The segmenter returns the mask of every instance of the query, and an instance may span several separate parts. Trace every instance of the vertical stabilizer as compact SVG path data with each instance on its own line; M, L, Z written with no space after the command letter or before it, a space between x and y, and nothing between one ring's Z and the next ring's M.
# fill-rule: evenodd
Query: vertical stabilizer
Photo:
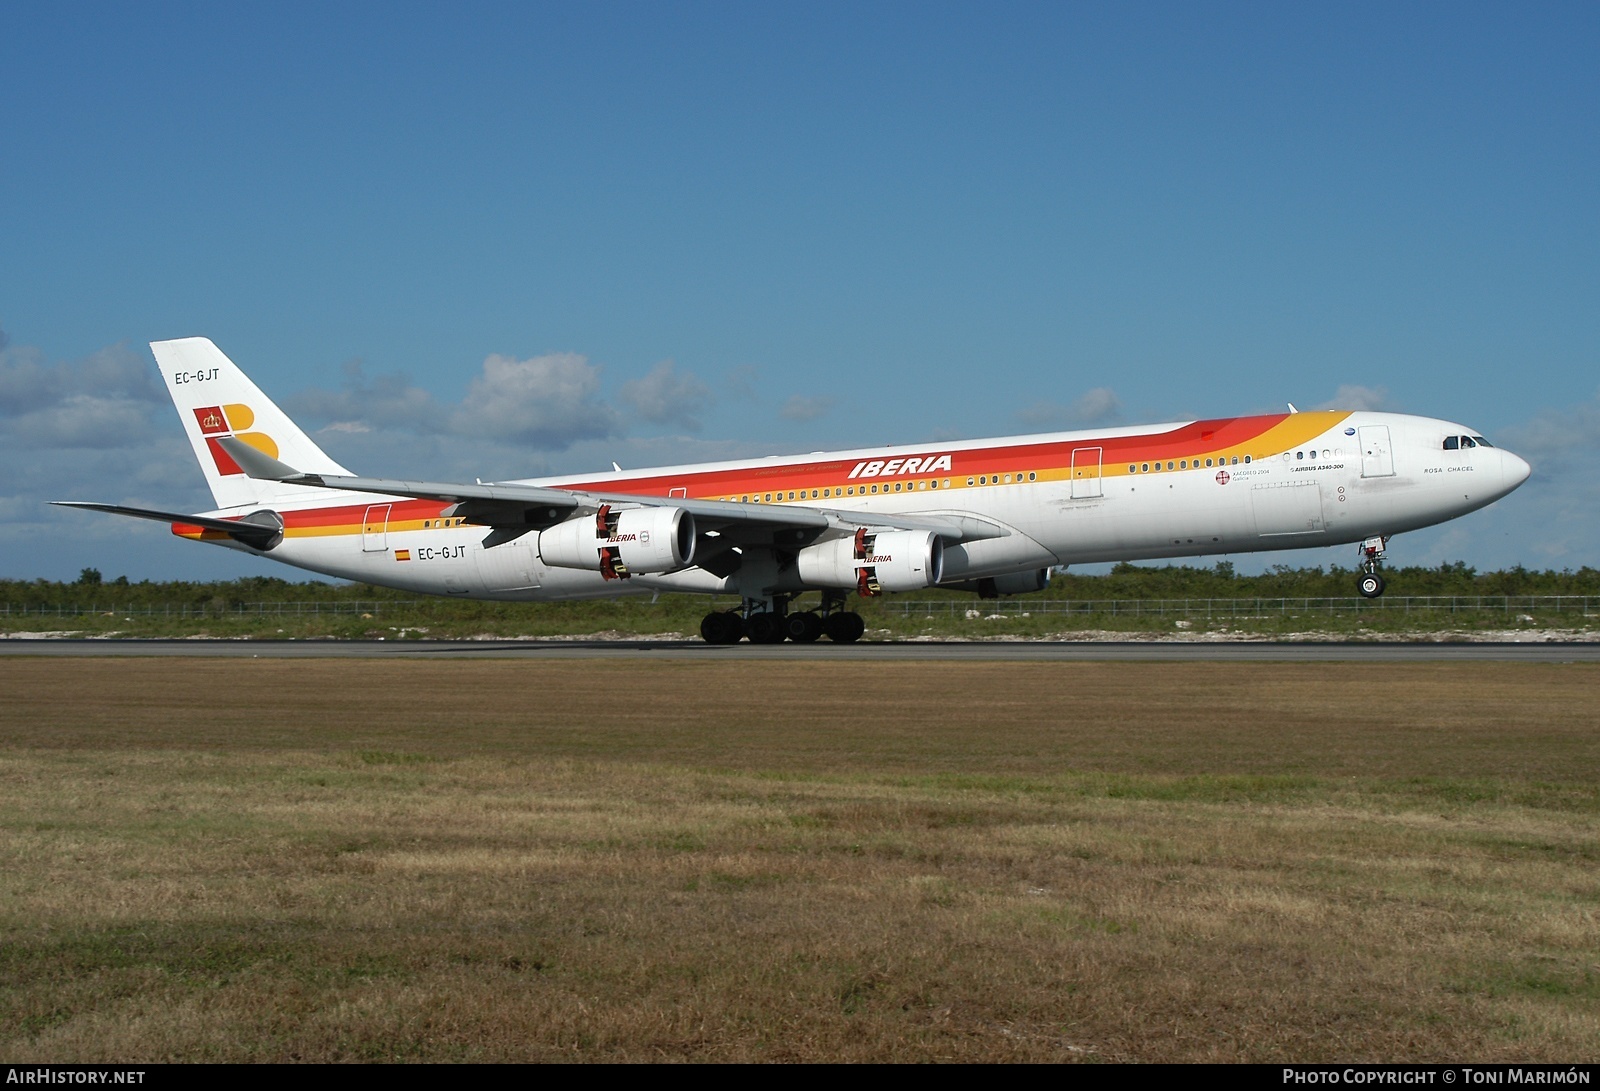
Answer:
M216 440L229 435L303 472L350 477L350 472L329 457L209 339L197 337L151 343L151 348L219 509L260 503L303 493L298 487L249 478Z

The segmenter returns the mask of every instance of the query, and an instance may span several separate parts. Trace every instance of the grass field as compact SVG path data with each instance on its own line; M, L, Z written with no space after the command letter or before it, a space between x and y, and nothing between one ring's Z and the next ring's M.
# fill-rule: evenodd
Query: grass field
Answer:
M894 664L3 659L0 670L0 1056L13 1061L300 1060L1594 1060L1600 1032L1600 670L1556 665Z
M1014 600L991 602L952 595L940 599L910 600L896 596L855 602L868 628L866 640L1072 639L1114 633L1143 638L1208 635L1267 638L1302 635L1353 640L1526 638L1555 633L1567 639L1592 637L1600 626L1600 613L1581 605L1469 609L1400 608L1392 598L1385 608L1356 598L1315 607L1241 606L1223 598L1209 615L1203 599L1196 611L1164 614L1137 600L1103 604L1093 613L1032 609ZM438 640L443 639L641 636L698 639L701 619L709 609L734 606L732 597L673 595L654 603L644 598L541 604L433 600L371 603L371 610L296 614L229 609L225 603L205 616L118 611L0 614L0 639L21 634L55 633L77 637L258 639L279 640L336 639Z

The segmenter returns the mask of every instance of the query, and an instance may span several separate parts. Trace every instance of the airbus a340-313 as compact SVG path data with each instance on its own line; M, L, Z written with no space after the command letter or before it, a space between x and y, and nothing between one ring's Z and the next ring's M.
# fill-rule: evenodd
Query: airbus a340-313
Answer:
M1359 593L1374 598L1385 589L1379 568L1389 536L1462 516L1507 495L1529 476L1529 464L1465 426L1440 419L1365 411L1297 412L1007 438L879 448L541 479L463 485L356 476L331 458L207 338L154 342L151 347L218 507L195 515L89 502L64 504L171 523L175 535L262 556L329 576L439 595L545 602L659 591L738 594L740 608L706 614L701 632L708 642L855 641L864 630L848 599L934 587L954 588L989 597L1042 590L1054 568L1079 563L1197 556L1359 543ZM810 592L820 600L801 610L798 599Z

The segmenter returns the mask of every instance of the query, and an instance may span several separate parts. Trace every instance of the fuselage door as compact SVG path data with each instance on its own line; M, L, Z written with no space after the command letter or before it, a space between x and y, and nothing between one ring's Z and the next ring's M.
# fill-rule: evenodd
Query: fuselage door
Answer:
M1103 496L1101 479L1103 448L1098 447L1073 448L1071 467L1071 497L1075 499L1082 498L1095 498Z
M387 550L386 537L386 528L392 505L388 504L368 506L363 520L362 547L364 552L379 552Z
M1362 447L1362 478L1368 478L1395 476L1389 430L1387 426L1379 425L1369 425L1358 428L1358 437Z

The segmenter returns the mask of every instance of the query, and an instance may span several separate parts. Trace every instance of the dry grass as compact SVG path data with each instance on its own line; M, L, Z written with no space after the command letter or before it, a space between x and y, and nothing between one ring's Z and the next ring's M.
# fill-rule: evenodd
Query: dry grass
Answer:
M16 1060L569 1059L1588 1060L1599 1037L1600 671L1582 666L720 664L9 659L0 672L0 1055Z

